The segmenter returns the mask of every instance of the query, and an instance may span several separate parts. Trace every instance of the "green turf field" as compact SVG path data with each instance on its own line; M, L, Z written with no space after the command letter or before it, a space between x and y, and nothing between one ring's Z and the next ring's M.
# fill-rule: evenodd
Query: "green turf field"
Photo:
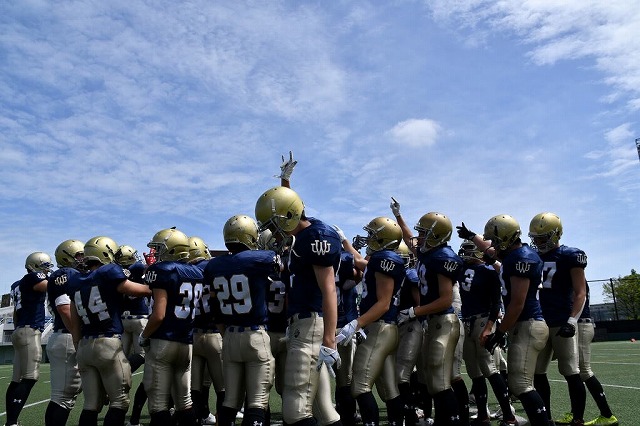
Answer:
M640 342L633 343L627 342L602 342L593 344L592 365L594 372L602 383L613 411L623 425L640 425ZM40 380L34 388L20 417L21 424L29 426L34 425L42 425L49 394L49 364L42 364ZM553 361L549 371L552 393L552 412L555 418L569 409L566 381L557 373L557 364ZM0 405L0 424L4 424L6 417L4 395L11 378L12 365L0 365L0 389L2 393ZM272 394L272 421L278 424L281 420L281 400L274 390ZM598 414L595 404L587 391L587 406L585 420L595 418ZM82 404L82 396L80 396L76 407L71 413L69 425L77 424ZM138 372L134 377L131 398L141 379L142 375ZM145 408L141 419L143 424L148 424L149 418ZM516 402L515 407L519 415L525 416L521 406ZM385 421L386 410L381 406L381 421ZM490 404L496 409L495 400L490 392ZM215 395L212 391L211 406L215 408ZM469 387L471 381L467 381Z

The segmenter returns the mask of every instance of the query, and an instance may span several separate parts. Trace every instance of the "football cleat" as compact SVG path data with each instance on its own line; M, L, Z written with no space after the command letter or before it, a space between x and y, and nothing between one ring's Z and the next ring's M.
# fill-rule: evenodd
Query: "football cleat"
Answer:
M491 413L490 411L490 418L495 420L496 419L503 419L503 413L501 408L498 408L495 412ZM511 412L515 415L515 408L510 403Z
M216 424L216 417L211 413L209 413L208 417L202 419L201 421L201 425L212 425Z
M595 419L591 421L585 423L585 426L593 426L591 425L597 426L601 425L612 426L618 426L618 419L613 415L610 417L605 417L600 415Z
M555 423L558 425L570 425L573 420L573 415L571 412L567 412L562 416L558 418L554 419Z

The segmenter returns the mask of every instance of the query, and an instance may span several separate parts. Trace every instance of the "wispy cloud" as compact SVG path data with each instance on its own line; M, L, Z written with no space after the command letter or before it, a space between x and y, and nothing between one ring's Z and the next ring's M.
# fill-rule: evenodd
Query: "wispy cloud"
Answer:
M640 23L640 9L636 3L623 0L616 0L605 2L594 0L587 1L575 0L558 2L538 1L517 2L513 1L497 2L486 0L472 0L451 2L444 0L426 2L436 18L455 21L472 30L469 36L472 40L480 35L483 40L491 36L488 32L513 34L530 48L529 56L536 64L547 65L561 61L585 58L593 60L593 66L603 73L603 80L613 88L612 96L625 98L629 107L635 110L640 107L640 39L637 34Z
M408 119L397 124L386 133L391 139L395 143L413 148L424 147L434 145L437 141L438 137L443 128L435 121L430 119Z

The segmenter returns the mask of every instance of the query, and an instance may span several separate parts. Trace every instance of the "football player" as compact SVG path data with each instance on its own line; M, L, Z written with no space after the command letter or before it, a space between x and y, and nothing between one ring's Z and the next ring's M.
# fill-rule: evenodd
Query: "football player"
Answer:
M462 305L461 314L467 337L464 342L464 359L468 375L472 381L478 411L477 424L489 424L490 420L487 408L488 391L485 378L488 380L503 412L503 424L514 424L515 416L511 410L506 382L497 369L492 354L483 347L480 342L480 337L483 333L490 334L499 315L501 302L501 284L496 270L483 262L483 253L472 241L464 240L458 253L464 262L459 280Z
M142 297L135 297L124 295L122 302L122 319L124 331L122 337L123 349L129 361L133 374L144 362L144 349L139 345L138 337L146 325L149 312L148 298ZM115 261L124 268L128 269L130 273L129 280L138 283L144 283L144 275L146 268L146 264L142 262L136 250L128 245L121 245L115 255ZM143 383L140 383L135 391L130 420L127 426L139 426L141 413L147 398Z
M363 329L367 338L357 346L353 364L352 394L357 400L363 422L367 425L379 425L379 410L372 390L375 383L381 399L386 403L389 425L403 425L403 405L398 388L395 354L398 343L398 327L396 322L399 293L406 274L403 259L394 251L402 240L402 231L396 222L386 217L376 217L363 227L368 236L357 236L356 240L364 242L358 245L367 247L368 260L364 259L360 254L345 238L343 243L354 257L357 269L364 270L362 283L363 289L359 316L340 329L336 341L341 344L350 344L357 331Z
M606 398L602 385L592 371L590 362L591 358L591 351L590 347L595 333L595 325L590 315L589 292L589 288L587 283L587 294L584 308L578 321L577 328L579 360L580 375L600 411L600 415L595 419L584 424L591 425L618 426L618 419L613 414Z
M212 382L216 393L216 411L220 412L225 396L225 389L222 368L222 335L217 327L211 306L212 298L211 285L203 283L202 295L195 310L191 378L191 389L193 402L196 408L197 415L203 425L215 424L216 420L209 407L209 394ZM211 257L208 247L202 238L193 235L189 240L189 263L195 265L204 271Z
M466 335L464 327L461 318L461 304L460 287L458 281L455 281L453 285L452 300L452 306L457 317L458 317L460 334L457 341L454 352L453 365L451 383L452 388L456 397L460 418L460 426L469 426L470 407L469 394L462 376L463 352L463 348Z
M419 420L416 413L417 402L413 396L413 392L411 388L411 376L416 366L422 345L423 330L418 318L414 318L398 326L399 344L396 353L396 373L398 377L398 388L403 401L405 426L416 425ZM419 305L419 281L415 265L415 257L405 242L401 241L396 251L405 262L406 277L400 291L398 310L402 310Z
M89 239L84 246L84 266L88 272L71 276L68 282L68 290L71 301L71 332L77 352L77 359L83 387L84 404L79 423L85 425L96 425L98 415L104 404L105 392L109 399L109 407L104 422L108 424L123 424L129 407L129 391L131 383L131 370L122 346L121 337L123 330L121 315L121 303L123 294L134 296L148 296L152 293L146 285L133 282L128 279L129 271L114 263L118 246L111 238L100 236Z
M503 300L506 310L502 321L491 334L482 337L482 343L491 353L499 345L504 346L506 333L510 335L507 357L509 368L508 384L510 389L521 401L532 425L550 425L543 400L533 385L533 376L538 355L544 347L550 333L544 320L537 294L542 278L543 263L538 254L520 239L521 231L518 222L510 215L503 214L492 217L486 224L484 230L484 241L490 241L491 250L486 250L501 261L500 274Z
M422 379L428 379L427 388L434 401L436 424L448 425L459 424L460 420L458 401L452 385L454 362L454 354L460 335L460 321L453 308L453 287L463 262L447 243L450 239L452 232L451 219L439 212L429 212L421 217L415 227L419 237L414 239L411 230L401 215L399 203L393 197L390 207L402 230L404 241L417 256L417 270L420 283L420 305L400 311L397 321L401 324L417 316L427 316L427 329L423 343L423 347L426 377L422 374ZM465 386L464 392L468 401L468 393Z
M25 266L27 273L18 281L11 286L11 296L14 306L13 318L15 329L11 336L14 351L13 366L13 375L6 392L7 409L7 425L16 425L21 411L32 389L39 377L39 369L42 356L41 337L45 321L45 301L48 281L47 280L53 266L50 256L43 252L33 252L26 259Z
M81 381L76 358L76 352L70 332L70 300L67 290L67 285L70 277L79 273L78 269L84 254L84 243L78 240L69 239L59 244L55 251L55 257L58 269L49 276L47 288L47 297L51 311L54 316L53 332L48 339L46 350L50 364L51 380L51 398L45 414L45 426L52 426L65 425L68 419L69 414L75 405L76 398L81 390Z
M535 375L534 384L544 401L551 419L551 393L547 374L547 370L553 356L557 358L559 373L564 376L568 386L572 411L555 420L556 424L583 425L586 400L586 391L579 374L578 355L578 346L576 334L577 323L586 300L586 280L584 271L587 263L587 256L582 250L559 244L563 230L560 218L553 213L545 212L535 215L529 225L529 235L533 245L544 262L542 289L538 292L542 312L549 329L549 338L544 349L539 356Z
M356 286L362 279L362 271L355 267L353 254L342 250L340 265L336 277L336 290L338 294L338 312L337 327L342 328L358 317L357 293ZM336 387L335 391L336 409L340 415L343 425L353 426L356 422L356 402L351 391L354 356L356 348L355 339L351 339L344 344L337 346L341 361L341 367L336 372ZM342 239L343 232L334 226Z
M284 370L286 363L286 330L287 326L286 305L286 300L287 288L289 281L289 274L285 264L283 264L283 269L272 274L269 286L268 299L268 333L270 338L271 348L271 352L275 359L275 366L274 383L276 392L282 396L284 374ZM258 249L276 251L270 230L266 230L260 233L258 240ZM282 263L288 258L288 249L280 255Z
M147 245L155 250L156 262L149 266L145 275L145 281L153 292L153 301L152 310L145 328L139 337L141 346L146 347L146 357L143 382L148 396L148 406L151 419L151 426L163 426L170 424L171 418L169 402L172 396L175 406L175 413L179 424L196 425L198 422L191 398L191 366L194 311L202 294L203 273L197 266L189 264L189 239L184 233L174 228L158 231Z
M122 302L122 321L124 331L122 335L122 339L123 349L128 358L131 365L132 374L144 363L144 348L140 347L138 343L138 337L146 325L149 312L149 306L146 298L142 297L138 297L124 296ZM121 245L115 253L115 262L130 272L129 280L138 283L144 284L144 279L145 265L140 259L137 252L133 247L126 245Z
M223 237L230 254L217 257L208 262L204 275L205 285L210 285L218 304L216 309L224 326L223 350L224 380L226 387L224 403L218 412L219 425L235 425L236 414L246 400L244 420L247 424L264 424L269 401L269 393L273 383L275 362L271 353L270 338L266 329L268 318L268 293L273 273L281 271L281 263L277 254L269 250L258 250L258 228L254 219L245 215L235 215L227 220L223 228Z
M329 380L333 364L339 363L339 355L336 349L337 294L334 277L340 261L340 240L335 230L317 219L305 216L304 204L296 192L287 187L279 186L265 191L256 202L255 213L261 231L269 229L282 247L290 245L288 268L291 275L291 284L287 309L289 320L289 344L287 352L287 362L285 371L282 408L284 421L289 424L311 425L315 423L312 409L319 387L331 394ZM318 421L325 424L340 423L340 417L332 406Z

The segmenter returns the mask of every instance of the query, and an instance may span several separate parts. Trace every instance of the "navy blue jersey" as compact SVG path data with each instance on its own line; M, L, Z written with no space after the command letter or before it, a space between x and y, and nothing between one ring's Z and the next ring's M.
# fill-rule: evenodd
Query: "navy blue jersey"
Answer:
M138 261L127 267L130 273L129 280L138 283L144 283L144 275L146 266L142 261Z
M457 281L463 261L448 245L442 245L424 253L419 251L417 258L418 262L416 267L420 283L420 305L426 305L440 298L438 276L439 274L452 280L452 284ZM454 313L453 305L448 308L434 314L443 314Z
M523 244L520 248L514 250L508 253L502 262L501 275L502 290L503 302L507 310L511 299L511 284L510 280L511 276L527 278L530 282L523 309L517 321L522 321L530 319L543 320L542 312L538 298L538 294L542 279L542 275L543 263L538 254L527 244Z
M209 261L209 259L204 259L196 263L194 264L204 272L205 269Z
M195 315L195 309L202 295L203 283L203 273L197 266L173 261L162 261L150 265L145 275L145 280L151 289L162 289L166 291L167 297L165 316L159 328L149 337L159 339L191 344L193 339L193 319Z
M68 285L68 291L77 312L82 321L81 326L81 333L82 337L96 336L104 334L122 334L123 328L121 317L121 306L122 294L118 292L117 287L128 279L129 271L116 264L107 264L87 273L76 274L69 278Z
M229 254L217 257L210 260L205 270L205 282L210 283L217 299L222 322L226 325L250 326L265 325L268 321L268 292L272 281L269 277L280 268L280 261L275 252L268 250L247 250L234 254Z
M417 271L415 268L407 268L405 280L401 288L400 295L400 301L398 306L398 310L402 310L407 309L411 307L416 307L416 302L413 296L413 289L419 289L420 286Z
M462 318L466 318L480 314L489 314L494 321L497 318L501 302L501 285L498 273L494 268L485 264L474 264L465 262L461 271L461 275L459 279L461 302L461 314Z
M50 309L54 316L54 331L68 331L57 311L57 304L66 305L70 304L70 298L68 294L68 282L71 276L81 273L72 267L62 267L51 273L48 279L47 294Z
M286 295L288 294L288 287L290 282L288 270L285 268L284 270L271 276L271 281L269 286L268 299L268 326L270 331L277 332L285 332L287 327Z
M290 290L287 311L288 317L299 313L322 312L322 294L316 278L313 266L333 267L335 272L339 269L341 246L340 238L333 228L314 218L308 218L311 224L299 232L296 236L290 251L289 262L290 280Z
M15 310L17 315L15 327L28 326L43 331L45 320L45 306L46 292L42 292L34 290L35 285L47 279L47 275L42 272L29 272L20 280L14 283L11 287L11 296L13 300Z
M573 288L570 270L574 268L579 268L584 269L587 265L587 256L582 250L564 245L560 246L545 253L539 255L544 262L543 273L543 281L539 296L540 303L545 320L549 327L557 327L563 325L571 315L573 296Z
M354 262L354 258L352 254L342 250L340 266L336 274L337 309L338 311L337 326L342 327L358 317L357 294L355 287Z
M586 297L584 306L580 316L581 319L590 318L591 318L590 311L590 289L588 283L586 285Z
M388 311L379 319L389 322L395 322L397 318L400 293L401 288L406 275L404 260L395 252L391 250L380 250L372 253L369 259L363 275L363 288L362 299L360 305L360 310L362 314L366 313L378 300L375 274L380 273L389 276L393 279L393 290Z
M125 316L131 315L135 316L142 315L149 315L149 305L147 297L136 297L125 295L123 295L122 306L122 311ZM146 266L143 262L138 261L127 267L130 273L129 280L134 282L144 284L144 277Z

